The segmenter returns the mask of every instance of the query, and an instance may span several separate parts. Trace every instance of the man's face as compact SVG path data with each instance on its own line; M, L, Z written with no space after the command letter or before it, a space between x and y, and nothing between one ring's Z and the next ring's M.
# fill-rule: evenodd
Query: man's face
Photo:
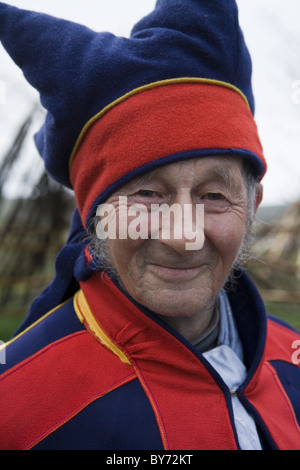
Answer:
M132 181L124 186L110 197L107 202L113 205L118 213L119 196L126 196L127 207L136 204L142 204L150 209L151 204L188 204L195 208L197 204L204 204L204 243L202 249L188 250L184 230L181 238L172 238L172 231L169 239L161 237L157 239L107 239L110 255L124 287L133 299L166 319L196 317L214 308L215 298L227 279L245 236L248 209L247 190L243 179L240 159L219 157L210 157L185 161L167 165Z

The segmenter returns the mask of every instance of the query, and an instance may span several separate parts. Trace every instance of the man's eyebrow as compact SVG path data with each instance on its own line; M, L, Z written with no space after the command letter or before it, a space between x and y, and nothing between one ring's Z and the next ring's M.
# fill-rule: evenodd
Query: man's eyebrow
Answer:
M226 187L231 188L233 180L232 175L232 173L229 168L219 166L221 167L216 167L212 169L211 174L211 176L220 181L224 183L225 183Z
M149 182L153 179L153 176L149 173L145 173L129 181L118 189L117 188L116 193L122 193L132 189L142 184Z
M225 166L217 166L212 168L204 175L200 173L198 180L199 179L200 184L204 184L209 181L215 180L225 185L227 189L233 189L237 190L240 186L234 177L233 173L231 169ZM136 186L147 183L151 183L158 176L158 180L160 174L159 172L160 168L144 173L129 181L120 189L123 190L127 190Z
M129 188L140 185L141 184L153 181L153 177L154 179L156 172L157 174L157 170L153 170L153 171L142 174L127 182L123 187L124 188Z
M233 173L231 169L225 166L217 166L219 167L212 168L205 177L203 182L214 180L215 180L223 184L224 184L227 189L236 190L238 190L240 187L239 181L235 178Z

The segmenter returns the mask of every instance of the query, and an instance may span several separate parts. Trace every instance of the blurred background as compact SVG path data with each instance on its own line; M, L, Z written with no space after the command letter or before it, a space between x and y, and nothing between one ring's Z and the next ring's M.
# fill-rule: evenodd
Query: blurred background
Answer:
M268 172L264 179L264 201L259 212L255 238L252 250L252 259L246 267L256 282L265 301L269 312L283 318L300 330L300 31L299 27L300 9L300 0L252 0L248 2L238 0L241 25L253 60L253 86L256 103L256 120L268 165ZM55 256L66 240L70 220L74 205L73 194L55 183L45 174L42 161L33 143L33 136L43 122L44 112L40 105L37 92L28 85L22 74L0 45L0 341L9 339L24 317L32 301L53 278ZM81 23L98 31L108 31L120 36L128 36L134 23L152 10L156 0L75 0L71 3L66 0L10 0L8 4L42 12Z

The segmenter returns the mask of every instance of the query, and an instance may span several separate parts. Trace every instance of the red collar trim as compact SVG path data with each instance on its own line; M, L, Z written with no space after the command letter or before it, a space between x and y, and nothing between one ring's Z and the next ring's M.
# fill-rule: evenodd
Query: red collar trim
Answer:
M107 276L95 273L88 282L82 282L81 287L91 310L94 314L95 319L112 343L122 350L131 363L140 382L151 404L156 417L165 449L193 449L206 448L208 444L210 449L237 449L233 428L227 408L225 395L207 369L196 355L174 336L138 309L112 282Z

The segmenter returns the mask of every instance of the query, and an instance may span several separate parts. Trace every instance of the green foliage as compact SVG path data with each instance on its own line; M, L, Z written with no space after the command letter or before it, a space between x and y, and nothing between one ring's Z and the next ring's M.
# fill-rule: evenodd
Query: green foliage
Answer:
M6 315L4 316L0 316L0 340L5 342L10 340L22 322L23 320L23 316L14 316Z
M293 303L271 302L266 302L266 306L267 312L281 319L299 331L300 331L300 305L297 303Z

